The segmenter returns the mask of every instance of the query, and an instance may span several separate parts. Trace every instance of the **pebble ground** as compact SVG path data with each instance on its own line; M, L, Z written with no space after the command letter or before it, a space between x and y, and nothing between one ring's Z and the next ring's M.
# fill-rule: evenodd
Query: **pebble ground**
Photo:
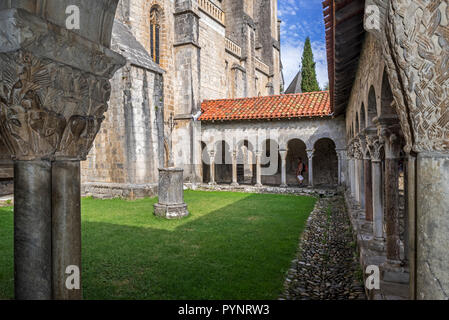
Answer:
M361 271L357 258L356 249L351 226L342 196L335 196L326 198L320 198L309 218L301 238L297 256L288 272L284 286L284 291L278 299L282 300L366 300L365 292L362 284Z

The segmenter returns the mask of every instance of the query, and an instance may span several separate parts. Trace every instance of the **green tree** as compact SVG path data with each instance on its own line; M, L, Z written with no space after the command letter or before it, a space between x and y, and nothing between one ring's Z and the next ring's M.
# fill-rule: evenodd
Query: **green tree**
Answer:
M302 80L301 87L303 92L307 92L320 91L320 88L317 79L314 60L313 55L310 39L311 38L307 37L304 47L302 61L302 71L301 69L302 76Z

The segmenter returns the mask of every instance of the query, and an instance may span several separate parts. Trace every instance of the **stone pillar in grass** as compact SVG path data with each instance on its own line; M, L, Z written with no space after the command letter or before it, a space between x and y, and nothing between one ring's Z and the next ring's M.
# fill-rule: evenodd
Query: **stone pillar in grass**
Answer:
M158 203L154 205L154 214L157 216L169 219L175 219L184 217L188 215L187 206L184 201L183 184L183 169L171 167L172 168L159 168L159 184L158 191L159 199Z

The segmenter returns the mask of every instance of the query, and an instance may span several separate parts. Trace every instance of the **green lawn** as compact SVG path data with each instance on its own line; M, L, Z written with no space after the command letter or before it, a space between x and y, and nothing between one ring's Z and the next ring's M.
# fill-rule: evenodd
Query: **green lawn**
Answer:
M315 198L298 196L215 192L185 191L185 198L191 215L183 220L164 220L153 215L153 205L157 199L144 199L138 201L82 199L83 290L85 299L276 299L282 290L285 273L294 257L305 222L315 203ZM13 217L12 208L0 208L0 298L13 298Z

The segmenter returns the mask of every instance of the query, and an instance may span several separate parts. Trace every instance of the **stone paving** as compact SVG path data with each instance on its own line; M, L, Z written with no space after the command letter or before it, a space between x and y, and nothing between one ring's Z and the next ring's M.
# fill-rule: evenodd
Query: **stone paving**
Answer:
M356 247L350 222L346 210L343 196L337 195L333 197L327 197L318 199L317 203L309 218L305 229L302 235L296 259L293 260L284 285L284 291L279 299L284 300L357 300L366 299L364 288L361 281L363 281L361 270L357 258Z

